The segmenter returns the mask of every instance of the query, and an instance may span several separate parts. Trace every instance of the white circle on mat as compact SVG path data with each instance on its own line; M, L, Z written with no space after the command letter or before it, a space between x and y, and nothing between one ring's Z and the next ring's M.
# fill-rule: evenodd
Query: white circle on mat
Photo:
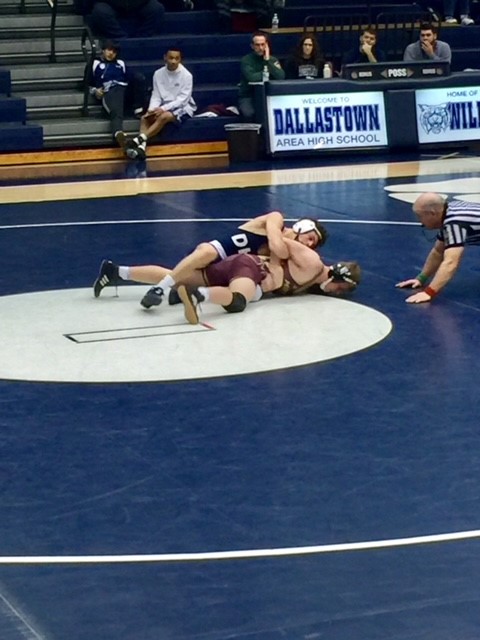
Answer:
M201 324L194 326L185 323L182 305L170 306L164 302L161 306L146 311L138 304L148 286L120 286L118 298L113 288L106 288L99 299L94 299L91 288L43 291L0 297L0 316L2 320L0 343L0 379L55 382L97 383L173 381L258 373L308 365L352 354L376 344L388 336L392 328L389 318L376 310L350 300L310 295L288 298L268 299L249 305L244 313L228 314L220 307L204 302L200 315Z

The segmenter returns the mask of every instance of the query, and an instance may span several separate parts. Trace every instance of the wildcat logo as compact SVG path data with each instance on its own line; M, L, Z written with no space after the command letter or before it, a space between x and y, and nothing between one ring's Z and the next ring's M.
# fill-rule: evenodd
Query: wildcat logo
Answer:
M439 134L449 129L450 125L450 104L448 103L437 105L419 105L421 110L420 123L425 133L430 134L430 133Z

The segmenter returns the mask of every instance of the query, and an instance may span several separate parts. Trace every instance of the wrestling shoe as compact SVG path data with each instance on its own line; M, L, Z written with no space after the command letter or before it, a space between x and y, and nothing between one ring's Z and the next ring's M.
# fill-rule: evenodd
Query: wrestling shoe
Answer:
M195 288L191 287L187 287L184 285L180 285L177 290L179 297L185 308L185 318L190 324L194 325L199 323L199 318L197 308L201 302L205 300L204 296Z
M112 285L117 288L120 279L119 277L118 266L109 260L103 260L100 266L99 274L93 285L94 295L95 299L99 297L101 292L105 286Z
M177 305L181 303L182 302L179 296L178 292L176 288L171 288L169 293L168 302L169 305Z
M149 289L142 299L140 303L145 309L149 309L153 306L158 306L161 304L164 294L162 287L156 286Z

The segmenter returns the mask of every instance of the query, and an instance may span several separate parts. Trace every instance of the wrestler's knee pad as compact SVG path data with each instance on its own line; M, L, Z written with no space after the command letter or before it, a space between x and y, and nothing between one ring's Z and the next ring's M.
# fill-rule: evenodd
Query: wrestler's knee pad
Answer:
M232 292L232 297L233 295L232 302L228 305L222 307L229 313L236 313L243 312L247 305L247 301L245 297L241 293L237 292Z

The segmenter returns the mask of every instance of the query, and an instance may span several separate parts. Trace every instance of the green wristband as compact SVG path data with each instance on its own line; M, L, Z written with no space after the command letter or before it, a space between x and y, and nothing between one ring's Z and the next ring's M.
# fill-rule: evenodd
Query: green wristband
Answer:
M422 285L423 287L428 280L428 276L427 276L422 272L420 272L416 277L416 278Z

